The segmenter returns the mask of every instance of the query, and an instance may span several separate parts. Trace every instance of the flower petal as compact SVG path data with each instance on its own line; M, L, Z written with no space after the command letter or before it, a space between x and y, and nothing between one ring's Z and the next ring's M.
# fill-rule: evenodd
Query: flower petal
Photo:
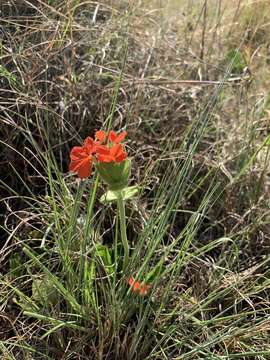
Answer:
M69 170L74 172L78 172L77 171L80 166L82 164L80 163L84 160L71 160L69 167Z
M92 171L92 161L89 157L87 160L87 158L83 160L77 170L77 172L78 176L82 179L86 178L90 176Z
M85 151L83 147L74 147L71 152L70 157L71 157L71 161L69 166L69 170L73 172L77 173L80 178L85 178L89 176L90 176L92 167L92 160L91 155L88 155Z
M92 138L88 136L84 141L84 148L88 155L92 154L95 150L95 143L93 139L94 138Z
M77 160L81 159L86 156L85 151L83 147L76 146L72 148L70 155L71 160Z
M139 281L137 281L133 284L132 289L132 291L135 292L140 291L140 289L141 285Z
M121 144L115 144L115 146L114 144L110 150L111 157L112 156L114 157L121 153L122 150L123 152L123 148Z
M150 285L143 284L145 285L141 285L140 290L140 295L144 296L147 295L150 287Z
M95 139L101 142L104 142L106 140L107 136L106 132L105 132L101 130L97 131L96 131L95 135Z
M115 143L119 143L123 141L127 135L127 133L128 132L124 131L118 135L114 141Z
M109 140L112 142L114 142L117 137L117 136L116 132L112 130L112 131L109 132Z
M125 151L123 150L123 146L120 144L115 144L110 150L110 152L112 156L113 157L115 162L121 162L126 159L127 155Z
M122 151L115 157L115 161L117 162L121 162L123 161L127 158L127 154L123 151Z
M99 154L106 155L110 155L110 149L105 145L97 145L96 148L96 153Z
M99 162L105 162L107 163L112 162L114 161L114 157L113 157L109 154L98 154L98 156L97 157Z
M113 131L110 131L109 134L109 140L112 142L117 144L123 141L127 135L127 133L128 132L124 131L118 135Z
M133 276L131 276L128 281L128 284L131 286L133 286L135 280Z

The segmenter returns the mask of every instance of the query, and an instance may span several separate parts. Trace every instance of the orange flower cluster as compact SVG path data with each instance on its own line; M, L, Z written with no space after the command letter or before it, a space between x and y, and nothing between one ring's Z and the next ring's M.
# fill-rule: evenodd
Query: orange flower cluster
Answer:
M125 138L127 134L126 130L118 135L114 131L110 131L108 134L101 130L100 130L95 133L95 139L88 137L84 140L83 146L76 146L72 148L70 155L71 161L69 166L69 170L75 172L82 179L89 177L92 172L93 161L102 162L108 163L113 162L119 163L123 161L128 157L121 143ZM102 143L106 143L105 145Z
M130 284L131 290L134 294L138 293L142 296L144 296L148 294L150 287L150 285L146 284L143 283L137 280L136 282L133 276L131 276L128 281L129 286Z

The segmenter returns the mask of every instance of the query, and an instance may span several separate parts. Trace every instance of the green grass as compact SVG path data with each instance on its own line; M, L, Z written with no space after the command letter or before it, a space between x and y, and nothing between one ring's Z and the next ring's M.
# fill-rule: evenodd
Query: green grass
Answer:
M181 2L182 13L176 16L177 2L120 4L55 0L46 3L3 4L1 25L4 29L0 53L0 131L1 135L0 176L1 212L0 285L0 354L3 359L251 359L269 359L269 201L269 92L266 85L269 79L267 47L270 38L269 19L263 11L266 1L250 5L235 1L230 8L222 1ZM68 171L70 149L99 128L128 131L127 151L131 160L131 184L140 186L137 196L118 203L100 201L107 188L96 172L87 181L80 181ZM131 275L150 284L149 295L135 295L126 282ZM129 246L127 264L124 259L125 230Z

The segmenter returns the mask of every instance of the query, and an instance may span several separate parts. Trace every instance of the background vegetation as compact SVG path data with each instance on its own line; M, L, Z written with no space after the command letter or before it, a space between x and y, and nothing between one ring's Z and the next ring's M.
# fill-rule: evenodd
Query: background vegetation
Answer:
M269 285L270 214L269 209L269 132L270 28L269 1L221 0L116 1L40 0L3 0L1 4L0 32L0 204L1 216L0 269L0 351L2 359L268 359L270 354L269 337ZM95 176L82 185L68 171L70 149L97 129L106 127L110 122L115 130L128 130L128 152L132 160L132 183L141 185L140 196L127 202L128 238L133 251L129 273L147 277L152 289L147 297L133 296L124 279L116 274L120 251L116 210L114 205L103 205L98 200L103 191Z

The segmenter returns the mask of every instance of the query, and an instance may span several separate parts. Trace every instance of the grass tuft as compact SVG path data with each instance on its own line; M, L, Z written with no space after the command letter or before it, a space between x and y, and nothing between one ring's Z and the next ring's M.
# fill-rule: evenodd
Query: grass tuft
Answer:
M0 25L0 213L0 353L3 359L263 359L269 359L269 198L269 57L269 2L265 0L249 3L235 0L229 3L221 0L112 2L108 1L23 1L2 2ZM129 132L126 149L131 160L131 179L128 200L111 193L111 202L104 195L106 189L96 172L86 181L80 181L68 171L70 149L100 128ZM136 293L128 283L131 277L147 289L145 296Z

